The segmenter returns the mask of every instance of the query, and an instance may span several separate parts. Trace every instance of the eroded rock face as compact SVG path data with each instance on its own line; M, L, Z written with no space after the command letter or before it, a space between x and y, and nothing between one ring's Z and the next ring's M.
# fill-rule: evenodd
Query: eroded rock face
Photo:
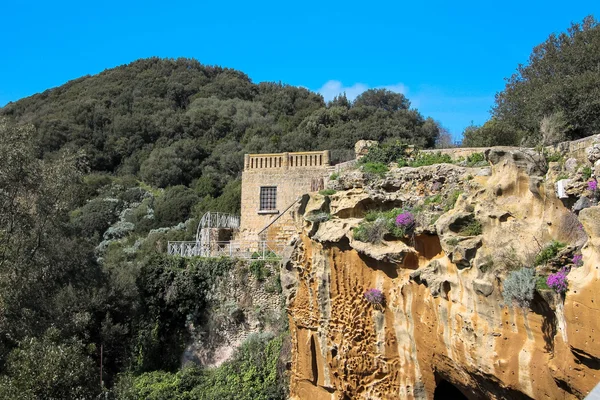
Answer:
M554 194L553 183L545 179L543 162L536 153L492 148L486 155L491 164L491 174L479 174L484 169L449 165L393 169L387 177L370 181L358 172L349 172L350 179L340 175L336 194L330 197L331 220L315 226L307 221L281 277L287 302L292 342L291 393L293 399L431 399L443 381L452 385L470 399L583 398L600 379L600 346L596 340L600 327L598 268L600 264L600 206L582 209L578 218ZM568 243L586 243L582 250L584 265L569 272L569 289L564 299L547 291L537 295L528 310L503 306L502 283L510 269L517 265L530 265L540 246L553 239ZM353 240L352 230L368 210L421 205L424 199L439 195L443 198L456 198L455 204L429 204L425 207L438 221L426 219L413 237L374 245ZM386 300L381 304L370 304L363 294L369 289L381 290ZM313 209L321 209L320 199L314 199Z

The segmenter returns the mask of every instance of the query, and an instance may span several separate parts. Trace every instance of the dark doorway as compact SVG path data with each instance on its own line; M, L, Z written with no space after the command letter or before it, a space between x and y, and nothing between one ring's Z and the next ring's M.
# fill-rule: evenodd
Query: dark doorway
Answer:
M467 397L463 395L461 391L456 387L450 383L445 380L441 380L436 387L434 394L434 400L467 400Z

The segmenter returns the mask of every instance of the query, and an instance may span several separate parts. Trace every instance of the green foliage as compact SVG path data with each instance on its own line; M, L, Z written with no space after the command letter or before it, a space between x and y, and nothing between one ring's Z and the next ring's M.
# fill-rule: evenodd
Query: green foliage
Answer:
M461 227L459 234L465 236L476 236L481 234L482 232L482 227L481 222L475 219L471 219L468 223Z
M334 181L338 179L339 177L339 173L332 173L329 178L332 181Z
M444 211L448 211L454 208L456 202L462 193L462 191L456 190L452 192L451 192L447 199L446 200L444 208Z
M332 189L326 189L319 191L319 195L320 194L324 196L328 196L332 195L336 193L336 190Z
M479 147L502 146L514 146L519 144L524 135L522 132L510 126L506 123L496 118L492 118L480 127L473 125L468 126L463 132L463 138L462 145L465 147Z
M154 218L152 223L154 228L173 226L188 219L191 216L193 207L195 206L199 199L194 191L184 186L173 186L166 189L163 195L157 198L154 203Z
M6 374L0 381L0 397L6 399L61 399L92 398L100 392L100 387L97 380L99 372L97 365L90 357L89 350L79 341L71 339L64 342L59 331L52 327L40 338L26 338L19 347L10 353L6 362Z
M550 260L556 256L560 250L566 246L566 244L557 241L553 241L545 247L537 254L535 258L534 265L537 266L545 264Z
M194 208L194 214L200 218L205 213L209 211L215 211L237 215L240 213L241 205L241 181L239 178L228 183L223 190L222 194L217 198L213 198L209 196L205 196Z
M413 160L409 162L409 166L413 167L417 167L426 166L444 163L448 163L452 164L453 162L452 158L448 154L444 154L440 152L433 152L429 153L419 152Z
M546 151L544 151L544 155L546 162L555 162L564 163L564 157L562 153L558 151L556 152L550 153Z
M590 179L592 175L592 168L589 166L584 166L582 169L582 175L584 180L586 181Z
M91 201L81 208L75 215L73 222L74 227L85 237L92 237L95 235L101 237L102 235L110 225L117 221L119 212L122 204L118 199L110 198L105 199L99 198Z
M455 246L461 241L457 238L454 237L449 239L445 242L450 246Z
M305 219L311 222L325 222L331 219L331 217L330 213L320 211L322 212L311 213L305 216Z
M387 165L377 162L368 162L364 164L363 163L362 168L363 172L370 174L373 174L381 176L385 175L389 170L387 166Z
M233 267L235 261L230 259L205 259L201 258L189 259L171 257L164 254L156 254L148 259L142 266L136 284L141 297L140 316L136 328L137 337L135 347L136 359L134 368L139 371L164 370L173 370L178 367L183 349L187 339L186 321L195 321L199 319L206 304L206 294L213 286L216 278L222 276Z
M195 178L199 176L201 172L200 166L203 159L207 157L207 152L201 147L199 143L191 139L184 139L176 141L167 147L157 147L151 152L149 156L140 166L140 175L144 181L158 187L165 187L173 185L188 184Z
M427 205L434 204L438 204L440 203L442 199L441 194L437 194L437 195L427 197L426 199L425 197L424 204Z
M393 143L381 144L369 147L367 153L359 161L361 164L378 163L386 165L392 162L396 162L405 158L408 147L408 145L398 141Z
M536 277L536 284L535 286L537 291L544 290L550 290L550 288L547 283L547 276L541 275Z
M359 241L378 244L382 242L385 235L389 234L394 237L400 239L404 238L407 233L406 228L396 224L396 217L407 210L396 208L388 211L370 211L365 215L364 220L354 230L354 238ZM412 209L412 213L417 213L416 209Z
M511 271L508 276L504 281L503 286L503 296L505 305L510 306L514 304L524 308L528 307L533 299L536 282L534 269L525 267L515 271Z
M354 239L364 242L377 244L382 242L385 234L389 233L388 222L385 218L379 218L372 222L364 222L362 223L354 229Z
M563 114L563 128L557 131L565 134L569 140L594 134L600 130L600 111L597 100L600 96L600 76L597 69L600 61L600 52L590 49L597 49L600 44L600 26L592 16L588 16L580 23L573 23L566 32L550 35L547 40L534 48L527 63L518 66L516 73L507 80L505 89L496 95L496 100L492 115L514 130L527 132L529 136L541 136L540 122L546 117L559 113Z
M410 101L402 94L393 92L386 89L369 89L358 96L355 100L353 105L359 107L361 106L366 107L373 107L389 111L408 110L410 106Z
M271 275L271 270L266 266L266 261L262 260L251 261L253 262L250 265L249 270L254 277L257 281L262 282Z
M137 175L154 186L189 185L192 181L205 175L207 167L214 168L224 179L216 190L221 190L227 181L237 178L242 169L244 153L330 149L333 162L352 159L354 142L363 139L386 141L401 140L424 147L433 147L439 134L439 126L430 118L424 118L403 95L380 89L369 90L358 96L352 104L341 96L326 106L322 96L303 88L274 83L253 84L244 73L225 68L203 65L192 59L170 59L148 58L105 71L97 75L80 78L58 88L10 104L0 110L0 115L9 115L20 121L36 121L36 141L41 153L47 156L62 148L82 148L88 156L92 170Z
M478 152L468 155L466 159L467 165L467 166L471 167L487 165L484 154L479 152Z
M228 399L243 400L272 400L285 398L286 384L283 375L278 373L278 365L282 344L282 337L273 337L266 335L251 335L236 352L231 360L216 368L203 370L197 367L190 366L176 373L158 371L145 373L136 377L128 373L121 376L115 391L116 398L123 400L216 400Z

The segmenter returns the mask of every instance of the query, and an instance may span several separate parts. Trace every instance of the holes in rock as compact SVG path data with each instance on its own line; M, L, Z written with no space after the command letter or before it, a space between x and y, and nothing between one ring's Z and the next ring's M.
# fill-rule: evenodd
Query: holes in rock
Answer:
M514 219L514 217L509 213L504 213L506 214L502 214L499 218L499 220L501 223L506 222L510 219Z
M441 292L442 297L447 300L449 299L449 297L448 295L451 289L451 287L450 282L446 281L444 281L441 288L442 289Z
M318 374L317 353L317 349L315 340L314 336L311 336L310 345L311 358L312 380L313 384L317 385L318 379Z
M337 357L337 353L338 353L337 347L333 347L331 350L331 355L332 359Z
M434 400L466 400L467 398L457 387L445 380L441 380L436 387L434 394Z

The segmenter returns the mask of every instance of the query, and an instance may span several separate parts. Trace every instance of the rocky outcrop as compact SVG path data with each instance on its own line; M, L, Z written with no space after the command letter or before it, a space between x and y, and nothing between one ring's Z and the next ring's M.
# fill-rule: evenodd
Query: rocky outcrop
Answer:
M583 398L600 379L600 347L595 341L600 328L598 265L600 260L600 207L594 205L580 210L579 217L570 211L571 205L557 198L544 158L533 150L495 148L485 151L489 167L473 168L444 164L418 168L394 168L384 177L372 177L355 170L342 174L331 186L338 191L329 197L312 194L304 212L327 211L331 218L323 222L299 221L303 227L284 266L281 282L287 302L292 347L291 394L293 399L430 399L451 385L469 399ZM523 266L533 266L533 257L552 239L569 244L564 259L582 245L583 267L573 267L568 275L569 289L564 297L540 288L528 309L504 305L503 282L510 270ZM419 225L413 234L401 240L386 236L382 243L374 244L357 241L352 232L370 210L389 210L397 206L416 210ZM369 303L363 294L370 289L380 290L385 300L380 304Z
M234 352L250 335L264 332L279 333L285 320L282 314L282 303L278 281L276 273L278 263L274 262L239 260L233 269L215 281L211 289L206 293L207 299L206 311L203 320L197 325L190 323L188 327L191 339L185 349L182 359L183 364L189 362L208 367L215 367L231 358Z

